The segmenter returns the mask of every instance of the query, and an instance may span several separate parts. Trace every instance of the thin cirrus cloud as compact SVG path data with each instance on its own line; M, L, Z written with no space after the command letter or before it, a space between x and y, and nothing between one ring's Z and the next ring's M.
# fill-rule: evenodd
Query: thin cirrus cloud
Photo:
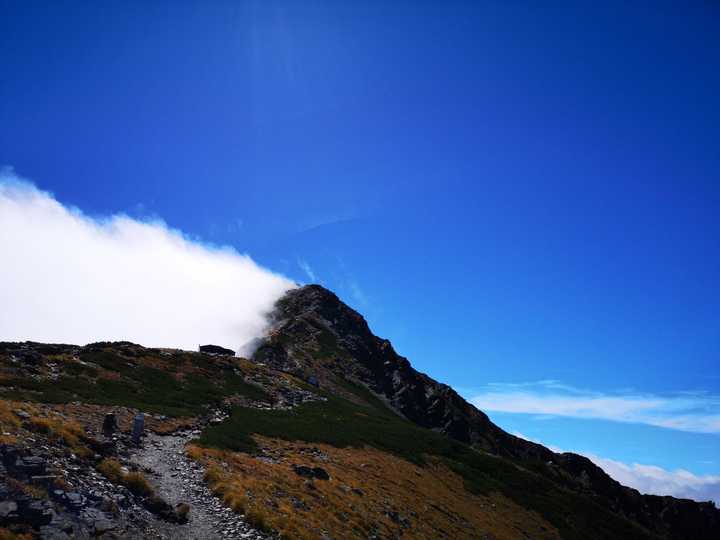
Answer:
M311 283L317 283L318 279L315 272L308 262L304 259L298 258L297 263L300 268L305 274L307 276Z
M615 460L601 457L591 453L583 454L605 471L610 476L622 484L636 489L642 493L660 495L668 495L700 501L713 501L720 505L720 476L714 475L696 475L688 471L681 469L670 471L657 466L634 463L630 464ZM530 438L519 432L513 432L515 436L541 444L542 442ZM564 453L563 449L547 445L553 452Z
M482 392L477 392L469 399L475 406L485 411L555 416L646 424L676 430L704 433L720 433L720 396L699 392L687 392L664 396L628 392L611 394L581 390L553 381L540 381L532 383L487 385Z
M266 316L280 296L295 285L292 281L259 266L249 257L227 247L214 247L189 238L160 221L143 221L123 215L95 219L60 203L50 194L21 179L10 169L0 170L0 251L5 255L0 270L0 340L84 343L105 340L130 340L144 345L195 349L200 343L217 343L237 350L263 333L267 324Z

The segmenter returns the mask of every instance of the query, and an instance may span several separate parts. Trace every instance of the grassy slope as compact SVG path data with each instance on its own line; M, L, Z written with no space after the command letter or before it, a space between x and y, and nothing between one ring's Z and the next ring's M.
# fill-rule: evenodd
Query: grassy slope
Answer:
M438 433L420 428L400 418L363 386L340 380L336 384L356 395L365 407L325 392L326 401L306 404L290 411L235 408L229 420L204 432L199 443L205 446L253 453L257 448L251 435L256 434L291 441L297 440L329 444L339 448L369 446L419 465L426 463L426 456L435 456L451 469L462 476L467 490L480 494L500 492L523 507L536 511L557 527L564 538L650 538L647 533L583 497L563 489L541 474L531 472L514 463L475 451ZM227 395L240 394L255 399L265 399L264 391L246 382L236 372L237 363L197 354L162 354L149 350L139 356L123 356L111 348L103 350L85 351L79 361L70 357L57 357L50 359L60 368L57 379L26 377L0 377L0 398L52 403L81 402L104 405L121 405L172 416L191 416L202 412L205 406L218 403Z
M252 399L262 400L268 397L261 389L245 382L227 363L216 364L211 357L198 354L177 354L170 356L148 356L137 359L126 358L110 350L85 353L81 355L82 363L69 359L56 359L62 371L57 379L39 378L7 378L0 381L0 397L22 401L32 401L48 403L64 403L79 401L92 404L125 406L169 416L192 416L203 412L205 406L220 403L224 397L235 394L243 395Z
M281 538L297 540L322 538L324 534L332 538L363 540L370 538L410 538L420 540L493 538L499 540L530 538L537 540L559 540L559 535L547 521L498 494L486 496L467 493L461 477L436 460L430 460L422 467L389 453L370 448L339 448L320 443L311 446L300 443L257 437L265 459L256 459L249 454L190 446L189 454L209 468L207 478L211 488L233 508L277 531ZM293 465L321 467L328 472L331 480L308 481L294 472Z
M369 446L396 455L416 464L424 464L427 456L437 456L451 469L462 476L469 492L480 494L500 492L523 507L536 511L557 527L563 537L568 539L603 538L653 538L646 531L606 510L588 498L561 488L546 477L523 468L513 462L478 452L441 434L415 426L389 411L365 389L358 390L359 397L372 403L364 407L326 393L327 401L310 403L289 411L235 408L230 418L222 424L208 428L197 442L204 446L252 453L257 450L253 434L291 441L298 440L310 443L325 443L339 448Z

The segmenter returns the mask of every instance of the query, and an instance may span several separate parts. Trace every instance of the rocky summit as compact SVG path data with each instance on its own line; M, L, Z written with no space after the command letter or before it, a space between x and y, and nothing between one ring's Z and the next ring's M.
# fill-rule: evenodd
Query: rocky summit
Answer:
M269 330L251 358L234 357L221 346L201 346L199 352L145 348L128 342L98 343L83 346L31 343L0 343L0 538L85 538L272 538L575 539L720 539L720 512L713 504L643 494L617 483L589 460L576 454L556 452L506 433L449 387L418 371L385 340L373 335L363 317L321 286L311 285L291 290L276 304Z

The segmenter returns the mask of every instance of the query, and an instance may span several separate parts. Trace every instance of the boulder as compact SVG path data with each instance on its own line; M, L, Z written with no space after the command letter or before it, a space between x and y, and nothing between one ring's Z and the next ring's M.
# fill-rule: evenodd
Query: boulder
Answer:
M329 480L330 476L324 468L318 467L314 467L302 466L294 465L293 468L296 474L303 477L316 479L323 480Z
M235 351L230 349L225 348L217 345L208 344L199 346L199 352L208 354L228 356L235 356Z
M20 508L20 514L21 518L33 527L37 529L43 526L50 524L55 516L55 513L50 502L39 500L37 501L33 501L25 506Z
M0 524L6 524L13 520L17 518L18 504L14 501L2 501L0 504Z
M13 466L16 474L20 476L30 477L33 476L41 476L45 475L46 469L46 460L39 456L28 456L24 457L18 457Z

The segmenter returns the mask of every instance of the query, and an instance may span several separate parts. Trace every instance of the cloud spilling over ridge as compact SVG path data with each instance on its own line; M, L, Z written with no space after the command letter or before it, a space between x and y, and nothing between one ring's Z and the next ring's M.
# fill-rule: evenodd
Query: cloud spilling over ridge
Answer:
M211 247L190 239L159 221L147 222L120 215L99 219L88 217L78 210L64 206L47 193L20 179L9 170L0 171L0 251L3 255L0 273L0 340L9 341L31 340L82 344L107 340L129 340L143 345L196 349L198 344L215 343L238 350L242 345L261 335L266 326L266 316L279 296L296 285L291 281L259 266L248 256L239 254L231 248Z
M632 487L645 494L670 495L675 497L692 499L700 502L713 501L720 506L720 476L714 475L696 475L688 471L681 469L670 471L657 466L634 463L629 464L587 453L584 455L605 471L611 477L626 486ZM545 444L540 441L532 439L519 432L513 432L515 436L541 444ZM564 453L562 449L548 445L544 445L555 452Z
M687 392L664 396L628 392L609 394L573 388L554 381L539 381L534 383L514 384L491 384L482 392L474 394L469 401L482 410L500 412L559 416L646 424L676 430L704 433L720 433L720 397L703 392Z

